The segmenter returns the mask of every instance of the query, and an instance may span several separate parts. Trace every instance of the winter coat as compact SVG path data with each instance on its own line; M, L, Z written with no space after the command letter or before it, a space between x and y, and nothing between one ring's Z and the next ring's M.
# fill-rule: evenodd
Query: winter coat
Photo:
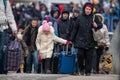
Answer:
M69 38L72 34L72 32L76 25L76 22L78 17L71 17L70 20L69 33Z
M104 21L104 16L103 18L102 14L95 14L96 16L100 16L102 18L102 22L103 26L100 30L102 34L102 39L101 37L100 41L97 42L98 46L102 44L105 44L108 48L110 46L110 42L109 37L107 26L103 23Z
M41 55L42 60L43 59L47 58L51 58L52 56L54 44L54 42L59 42L65 44L66 44L66 40L63 39L56 36L55 36L53 27L51 25L50 28L50 33L47 35L46 36L42 30L42 25L40 28L39 26L38 33L36 41L36 45L37 49Z
M36 46L35 43L38 31L38 27L36 25L36 28L32 28L31 24L30 26L26 27L25 31L24 32L23 38L24 38L26 43L28 47L28 50L31 51L35 51L36 50Z
M68 41L69 37L69 33L70 21L69 19L65 20L62 18L60 20L60 24L58 25L58 29L59 37L64 38L62 39L67 39Z
M85 7L83 7L83 13L79 16L77 20L76 25L71 34L72 34L70 38L70 39L74 44L75 47L78 48L88 49L93 48L95 47L96 43L93 38L92 27L93 29L93 14L91 13L90 15L86 15L85 12ZM97 17L95 17L95 22L97 23L98 27L94 29L97 30L99 29L102 28L102 22L101 24Z
M9 25L13 32L17 32L16 21L15 23L14 17L12 13L12 10L10 5L9 0L6 0L6 8L5 10L5 5L2 3L4 3L3 0L0 0L0 32L1 32L8 28L8 26L7 26L6 21L8 21ZM6 25L4 25L5 23Z

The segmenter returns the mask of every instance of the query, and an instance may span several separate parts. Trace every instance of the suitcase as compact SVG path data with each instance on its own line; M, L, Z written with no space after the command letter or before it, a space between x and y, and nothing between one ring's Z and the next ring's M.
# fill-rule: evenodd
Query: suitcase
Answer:
M73 46L69 52L68 49L68 44L66 50L67 51L62 51L60 56L59 69L59 73L68 74L73 74L75 71L76 57L76 53L74 49L73 50Z

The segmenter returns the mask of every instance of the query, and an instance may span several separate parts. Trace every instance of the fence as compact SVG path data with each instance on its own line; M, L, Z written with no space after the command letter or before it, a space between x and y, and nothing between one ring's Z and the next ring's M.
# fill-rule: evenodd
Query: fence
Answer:
M104 16L104 22L107 26L109 32L114 32L115 28L116 28L117 24L119 21L119 17L115 16Z

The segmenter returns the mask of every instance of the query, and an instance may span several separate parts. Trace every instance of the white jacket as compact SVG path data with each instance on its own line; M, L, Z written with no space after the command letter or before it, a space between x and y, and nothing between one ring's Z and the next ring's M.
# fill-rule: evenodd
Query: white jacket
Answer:
M100 40L98 41L98 45L100 45L102 43L106 44L107 48L108 47L110 46L110 42L109 37L107 26L103 23L104 21L104 16L103 18L102 14L94 14L101 17L102 19L103 27L99 30L101 31L101 35L102 35Z
M4 0L0 0L0 24L2 24L7 23L4 21L8 21L9 24L11 29L12 29L13 32L17 32L17 28L16 25L12 11L9 1L10 0L6 0L7 2L6 10L5 12L5 7L3 1ZM0 26L0 31L2 31L8 28L8 26Z
M53 57L52 56L54 44L54 42L59 42L63 44L66 44L66 40L63 39L56 36L55 36L53 27L51 25L50 28L50 33L47 35L46 36L42 30L42 26L40 26L38 30L38 33L36 41L36 46L38 51L40 52L41 56L42 59L49 58Z

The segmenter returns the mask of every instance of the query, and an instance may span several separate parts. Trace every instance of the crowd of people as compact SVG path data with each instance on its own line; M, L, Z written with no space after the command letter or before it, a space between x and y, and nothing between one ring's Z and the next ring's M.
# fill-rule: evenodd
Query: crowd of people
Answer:
M21 4L12 5L12 11L9 4L8 0L6 4L7 4L6 9L0 6L0 15L2 15L0 18L0 40L1 38L0 45L0 66L0 73L4 73L7 71L11 70L19 72L18 69L22 73L26 72L27 73L31 73L33 68L32 67L32 63L34 66L34 73L39 73L40 71L39 70L41 66L39 64L38 56L40 53L40 57L42 61L43 66L42 69L43 73L50 73L54 72L58 74L59 70L54 71L54 67L52 70L51 68L59 64L59 60L58 60L56 65L51 66L52 60L53 57L54 59L55 47L59 45L59 52L63 51L63 46L74 44L74 48L76 49L77 60L79 71L75 71L75 73L79 73L82 75L90 76L93 69L93 73L99 73L99 64L101 56L104 52L104 50L108 50L110 45L108 31L106 26L104 23L104 18L103 13L106 12L102 9L104 8L97 7L98 3L95 8L95 4L89 3L85 3L82 8L76 7L72 8L72 10L69 9L65 7L63 7L61 11L57 4L53 6L52 5L50 12L49 11L46 6L46 5L40 2L38 3L32 3L26 6L23 4L19 5ZM97 42L94 38L92 28L96 31L100 30L101 28L102 35L103 33L102 38L98 41ZM5 2L1 0L0 3L4 6L5 6ZM70 16L70 11L72 11L72 16ZM13 56L13 54L14 50L16 51ZM18 41L16 42L12 42L11 44L11 41ZM17 54L16 53L20 54L19 55L19 59ZM5 16L5 19L1 18ZM8 29L8 23L10 27ZM12 13L13 10L13 15ZM12 28L12 33L11 31ZM7 36L10 35L12 36ZM6 47L9 46L11 47ZM15 49L13 50L14 47ZM9 67L12 66L11 68Z

